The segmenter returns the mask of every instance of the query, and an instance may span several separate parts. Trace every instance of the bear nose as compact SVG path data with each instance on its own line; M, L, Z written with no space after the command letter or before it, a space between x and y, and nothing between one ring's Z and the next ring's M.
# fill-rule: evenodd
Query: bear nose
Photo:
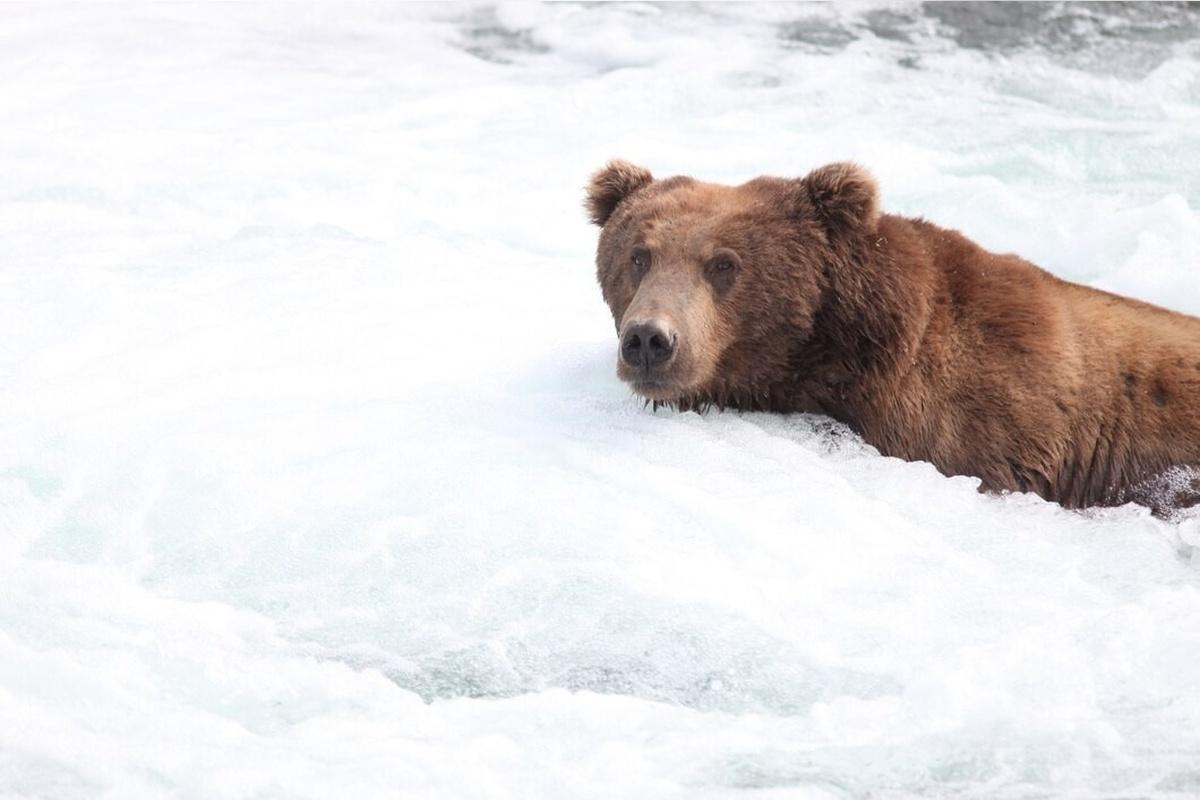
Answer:
M674 355L676 341L674 336L655 323L640 323L631 326L624 332L621 342L621 358L630 366L648 370L666 363Z

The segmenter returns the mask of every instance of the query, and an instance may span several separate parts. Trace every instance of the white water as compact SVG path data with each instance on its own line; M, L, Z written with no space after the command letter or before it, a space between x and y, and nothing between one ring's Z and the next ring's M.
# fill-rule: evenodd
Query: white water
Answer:
M980 496L973 481L885 458L821 418L649 412L615 380L613 325L593 279L594 237L580 206L586 175L611 156L720 181L802 173L830 159L856 158L879 176L887 208L955 226L988 246L1022 253L1062 276L1200 314L1200 45L1089 11L1063 24L1075 39L981 49L917 7L842 10L790 7L220 6L0 6L0 798L488 798L1195 797L1200 782L1200 521L1166 524L1133 507L1078 515L1025 496Z

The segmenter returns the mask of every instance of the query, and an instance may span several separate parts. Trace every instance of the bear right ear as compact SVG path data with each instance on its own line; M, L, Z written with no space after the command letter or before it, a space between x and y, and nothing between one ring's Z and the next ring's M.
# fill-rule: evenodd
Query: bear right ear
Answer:
M880 214L878 185L871 174L861 166L848 162L836 162L813 170L801 180L812 204L831 232L839 234L855 231L871 231L875 229Z
M619 204L630 195L652 182L653 178L649 170L622 160L612 160L605 167L594 173L589 183L585 203L590 219L594 224L603 227Z

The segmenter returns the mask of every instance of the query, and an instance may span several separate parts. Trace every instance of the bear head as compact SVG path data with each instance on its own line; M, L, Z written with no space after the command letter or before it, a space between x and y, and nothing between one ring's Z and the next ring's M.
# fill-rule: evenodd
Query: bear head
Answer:
M735 187L713 184L681 176L658 180L646 169L618 159L594 174L586 192L586 207L593 222L601 227L596 259L598 280L618 334L618 374L636 393L653 402L689 406L711 403L728 404L730 398L752 398L766 391L793 367L795 354L813 334L814 325L831 286L831 269L843 267L874 231L879 218L877 185L865 169L849 163L833 163L795 179L760 177Z

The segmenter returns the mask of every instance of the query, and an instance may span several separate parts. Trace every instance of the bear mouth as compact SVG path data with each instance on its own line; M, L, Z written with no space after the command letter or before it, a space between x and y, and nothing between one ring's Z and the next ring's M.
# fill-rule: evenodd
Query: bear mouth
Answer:
M639 397L659 403L673 403L690 394L696 387L696 375L689 358L683 353L668 364L656 369L632 368L627 364L619 363L617 372L620 379Z
M666 362L656 365L642 364L632 365L618 355L617 375L638 397L659 403L673 403L690 393L696 387L697 377L694 362L689 352L680 347Z
M684 391L684 387L673 381L645 378L637 378L626 381L634 393L646 399L661 402L670 402L680 397Z

